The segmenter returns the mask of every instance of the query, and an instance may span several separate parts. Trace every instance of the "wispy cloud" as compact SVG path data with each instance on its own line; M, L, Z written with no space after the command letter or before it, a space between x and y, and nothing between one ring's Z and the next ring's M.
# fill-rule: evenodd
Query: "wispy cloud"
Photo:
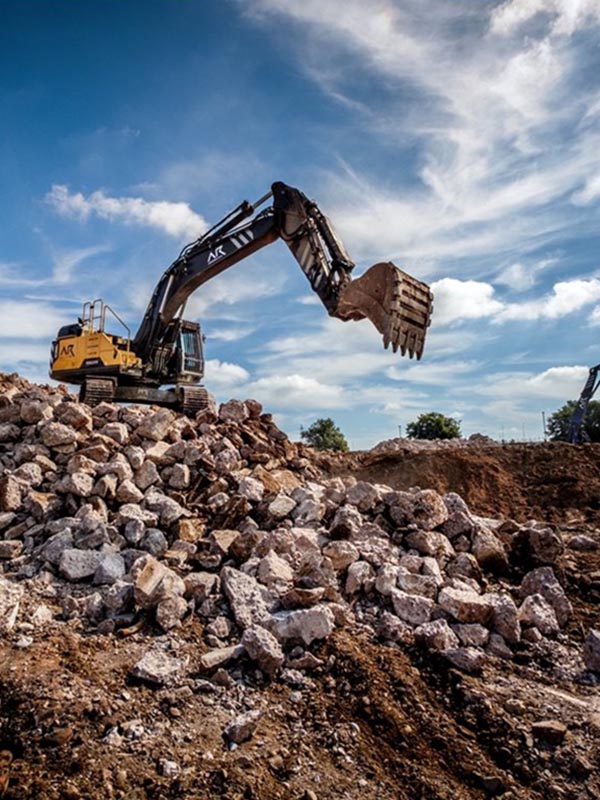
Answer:
M46 196L47 202L61 215L85 221L92 216L113 221L119 221L127 225L138 225L157 228L174 237L193 239L201 235L208 227L208 223L185 202L149 201L139 197L112 197L99 190L87 196L79 192L72 193L66 185L56 184Z
M519 252L556 241L576 214L578 225L595 226L593 215L584 216L580 208L597 200L600 169L600 134L592 125L580 125L598 103L595 91L578 77L580 71L593 64L594 47L576 34L599 22L598 0L513 1L500 5L490 2L477 3L409 0L400 4L385 0L365 4L359 0L335 0L282 4L274 0L244 0L248 13L267 21L276 16L311 31L311 37L294 37L308 75L331 96L332 87L369 108L363 119L364 128L383 144L419 144L413 168L399 182L387 177L380 183L357 172L329 175L330 212L354 253L360 258L390 256L423 263L432 274L457 268L475 278L501 254ZM356 72L367 70L381 90L361 97L351 85ZM391 174L397 174L400 164L391 161Z

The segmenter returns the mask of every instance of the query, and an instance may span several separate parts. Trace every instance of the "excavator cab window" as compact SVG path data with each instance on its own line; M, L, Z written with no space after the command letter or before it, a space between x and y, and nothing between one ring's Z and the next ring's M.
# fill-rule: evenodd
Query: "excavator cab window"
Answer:
M199 328L195 326L190 328L186 327L182 327L180 334L181 362L181 372L196 374L203 374L203 356Z

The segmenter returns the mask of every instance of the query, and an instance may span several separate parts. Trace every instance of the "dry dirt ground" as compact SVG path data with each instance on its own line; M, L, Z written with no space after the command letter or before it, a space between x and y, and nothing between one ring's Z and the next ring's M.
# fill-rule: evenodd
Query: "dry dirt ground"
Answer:
M383 646L362 630L339 629L316 653L324 661L301 691L281 683L265 683L245 661L210 684L199 669L200 621L193 616L177 634L179 653L189 657L192 668L176 688L154 689L132 681L127 671L158 633L149 623L127 637L87 633L78 619L46 628L27 647L0 644L0 748L13 755L4 800L93 798L122 800L236 798L457 800L485 798L591 800L600 796L600 692L596 681L558 640L540 648L523 643L512 661L489 661L480 676L460 674L440 657L412 647ZM566 534L584 532L600 541L596 527L600 506L600 446L498 445L482 447L376 455L358 452L342 458L319 458L320 466L331 474L347 474L399 488L414 486L461 493L475 513L526 520L532 517L555 521ZM571 642L581 642L589 627L600 628L600 551L581 553L567 550L557 571L575 609L567 631ZM265 713L253 738L231 750L221 736L242 686L247 700ZM548 720L567 726L565 731L536 732L533 724Z

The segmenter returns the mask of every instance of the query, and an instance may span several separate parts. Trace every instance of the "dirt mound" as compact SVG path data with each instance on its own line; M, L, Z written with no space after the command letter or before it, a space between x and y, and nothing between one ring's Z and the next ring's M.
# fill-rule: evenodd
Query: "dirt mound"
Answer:
M392 452L376 453L372 452L354 453L345 458L331 457L322 460L323 467L334 474L351 474L362 480L384 483L398 490L414 486L434 489L441 493L458 492L476 513L489 516L508 516L520 521L536 517L556 522L600 520L600 445L575 445L558 443L496 444L480 446L431 446L421 449L407 445Z
M102 404L90 410L62 389L34 386L16 376L0 376L0 711L0 795L4 798L147 800L222 797L238 800L363 798L443 800L598 797L600 786L594 766L600 756L600 631L600 537L594 527L593 484L584 479L595 450L494 447L485 442L401 447L340 457L318 454L290 442L255 401L231 401L189 419L165 410Z

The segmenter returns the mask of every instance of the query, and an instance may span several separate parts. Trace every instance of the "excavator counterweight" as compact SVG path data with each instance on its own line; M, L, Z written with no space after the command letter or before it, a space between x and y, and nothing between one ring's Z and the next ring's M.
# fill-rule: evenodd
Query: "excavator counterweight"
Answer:
M268 193L254 204L245 201L195 241L186 246L157 283L137 333L132 338L129 330L111 308L99 300L86 303L79 323L61 327L52 347L50 375L53 379L81 385L80 399L92 405L105 400L149 403L169 406L193 414L208 403L207 390L197 385L205 374L200 324L182 318L188 299L201 285L279 238L287 245L329 314L342 320L368 319L382 335L384 346L420 360L432 310L432 294L429 287L388 262L377 263L356 279L352 279L353 263L329 221L316 204L299 190L277 181ZM106 314L112 314L128 335L112 335L105 330ZM258 210L272 196L273 205Z

